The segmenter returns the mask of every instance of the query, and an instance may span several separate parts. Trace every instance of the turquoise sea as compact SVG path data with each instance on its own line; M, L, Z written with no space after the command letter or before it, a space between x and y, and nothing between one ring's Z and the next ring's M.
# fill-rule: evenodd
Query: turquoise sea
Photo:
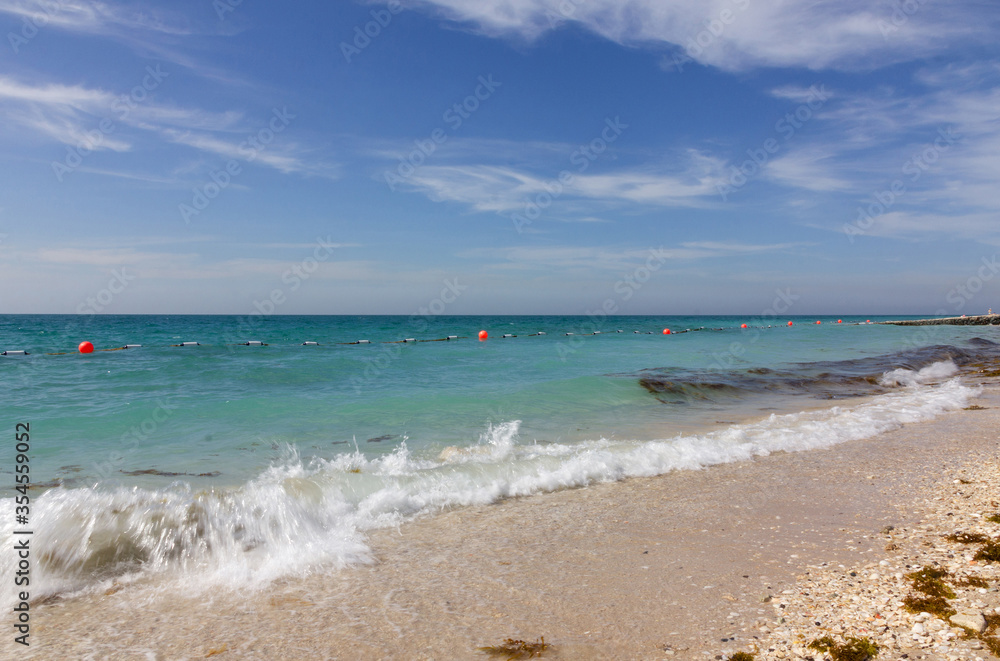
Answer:
M150 316L0 315L1 428L11 441L0 446L0 545L13 536L14 434L17 423L30 423L31 525L34 530L36 591L66 594L153 573L233 584L265 582L284 574L367 561L365 531L451 508L593 483L738 461L780 450L806 450L865 437L965 406L976 390L959 379L962 367L997 356L997 327L903 327L865 323L883 318L839 317L634 317ZM5 554L0 567L6 581L13 568ZM97 351L81 355L76 346L91 341Z

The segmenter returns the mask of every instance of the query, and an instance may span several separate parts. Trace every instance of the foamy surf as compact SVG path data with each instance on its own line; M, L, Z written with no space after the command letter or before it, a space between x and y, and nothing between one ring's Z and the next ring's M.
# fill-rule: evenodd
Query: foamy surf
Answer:
M713 432L643 442L600 439L571 444L525 441L519 437L520 422L514 420L488 427L476 444L413 456L405 441L391 453L373 459L356 450L328 460L302 460L292 447L280 461L238 489L196 491L181 483L169 489L105 488L52 489L33 501L32 597L106 588L114 581L121 583L157 575L188 589L261 586L281 576L300 574L318 568L343 567L371 561L364 531L393 526L452 507L492 503L502 499L610 481L745 460L779 451L803 451L871 437L966 406L979 391L951 377L958 369L947 360L916 370L894 370L883 375L883 385L895 389L856 405L779 415ZM13 500L3 501L1 543L9 548L13 538ZM13 566L5 556L2 580L13 582Z
M883 375L879 382L883 386L887 387L898 386L911 386L927 384L954 376L959 372L958 367L951 361L941 361L925 367L915 372L907 369L896 369Z

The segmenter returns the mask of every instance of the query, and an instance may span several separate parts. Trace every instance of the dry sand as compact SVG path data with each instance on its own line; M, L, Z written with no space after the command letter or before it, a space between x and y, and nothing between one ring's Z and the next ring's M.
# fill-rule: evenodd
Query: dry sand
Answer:
M74 599L42 606L33 614L33 643L27 659L487 659L477 648L513 638L551 643L543 659L713 659L723 653L748 649L764 636L757 625L781 617L761 598L791 589L807 570L824 562L847 567L869 565L886 555L881 530L888 524L904 530L919 524L927 494L951 480L945 470L997 456L997 431L1000 427L1000 387L989 386L978 403L988 410L960 411L866 440L808 452L776 455L751 461L505 501L495 505L456 510L369 535L376 563L281 582L262 592L194 599L175 595L146 599L143 586L132 586L106 596Z

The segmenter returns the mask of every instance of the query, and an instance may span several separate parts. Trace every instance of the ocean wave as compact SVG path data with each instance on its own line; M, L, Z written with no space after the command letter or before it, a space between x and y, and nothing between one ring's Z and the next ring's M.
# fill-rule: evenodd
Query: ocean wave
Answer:
M838 361L822 361L792 364L782 369L763 368L700 370L684 368L656 368L644 370L636 375L640 386L666 404L690 404L704 401L715 402L758 395L784 395L796 397L804 396L821 399L840 399L878 394L909 384L910 375L920 383L951 377L959 368L1000 359L1000 345L984 338L972 338L966 348L949 345L935 345L883 355ZM948 367L931 368L935 365L952 365Z
M913 369L897 368L879 376L887 391L856 405L778 415L716 431L643 442L601 438L573 444L532 442L519 438L520 421L512 420L488 427L475 443L414 456L404 441L390 454L369 458L358 450L329 459L303 460L293 447L258 477L235 489L194 490L180 482L167 489L93 487L49 490L33 501L32 598L97 588L163 574L191 589L263 585L283 575L301 574L319 567L343 567L372 561L372 553L365 540L365 531L398 525L410 519L452 507L492 503L502 499L640 476L650 476L760 457L778 451L803 451L866 438L963 407L979 392L952 377L958 366L950 359ZM13 498L0 505L0 538L5 549L13 545ZM13 584L12 554L4 554L1 581Z

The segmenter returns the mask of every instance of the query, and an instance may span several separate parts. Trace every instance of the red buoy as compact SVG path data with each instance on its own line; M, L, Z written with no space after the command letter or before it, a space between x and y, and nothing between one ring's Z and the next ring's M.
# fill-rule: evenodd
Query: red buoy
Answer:
M793 326L793 322L791 321L790 320L787 324L788 327L789 325L789 327Z
M748 328L748 325L745 323L744 322L741 326L742 329L744 329Z
M671 330L668 328L663 330L663 334L665 335L669 335L671 334Z
M819 320L818 320L815 322L817 325L823 323Z
M94 352L94 347L92 343L88 341L85 341L80 344L78 348L80 353L87 354Z
M488 339L488 332L485 330L481 330L480 332L479 330L478 338L480 341L484 341Z
M838 324L842 323L842 321L843 320L839 319L837 321Z

